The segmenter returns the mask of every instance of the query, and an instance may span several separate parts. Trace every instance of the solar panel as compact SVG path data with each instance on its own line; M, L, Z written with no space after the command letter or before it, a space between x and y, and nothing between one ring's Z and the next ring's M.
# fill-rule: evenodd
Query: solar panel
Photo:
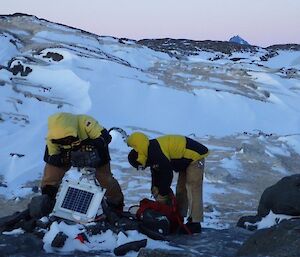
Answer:
M83 223L87 223L94 220L96 215L102 212L101 203L103 197L105 193L105 189L102 188L85 180L75 181L65 180L61 185L58 193L56 198L56 202L53 210L52 215L59 217L77 222Z
M66 194L62 204L61 207L70 210L85 214L86 214L92 199L94 195L93 193L75 188L71 187L69 187Z

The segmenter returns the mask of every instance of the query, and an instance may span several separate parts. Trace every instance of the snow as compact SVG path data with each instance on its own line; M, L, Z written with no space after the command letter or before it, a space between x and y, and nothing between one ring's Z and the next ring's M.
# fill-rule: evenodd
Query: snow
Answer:
M294 216L292 216L280 214L276 214L271 211L270 211L268 215L262 218L262 220L252 225L257 225L257 229L269 228L270 227L280 223L281 221L291 219L296 217Z
M161 60L169 60L171 59L167 54L159 52L156 52L150 49L143 46L139 46L130 44L125 43L127 44L120 49L120 45L118 44L114 44L110 45L108 44L101 46L101 50L105 51L105 52L122 59L126 60L130 65L134 67L138 67L140 69L147 69L151 67L155 64L156 61Z
M52 71L48 69L45 73L45 68L41 67L31 67L35 70L27 77L34 83L43 85L46 81L47 85L51 87L51 92L46 92L43 96L50 97L58 95L69 105L72 103L77 103L72 109L73 112L78 113L85 113L90 109L92 104L88 93L90 85L89 82L80 79L72 70L66 69L60 69L56 65ZM65 85L72 85L72 87L68 87ZM76 92L76 94L73 93Z
M221 184L223 183L220 181L212 181L204 177L204 183L203 196L204 202L210 203L215 203L215 201L211 196L214 194L220 194L225 193L225 190L223 188L215 186L217 185L210 182L219 182Z
M289 174L285 168L284 168L279 164L280 165L276 165L272 167L272 170L282 174L286 176L290 175Z
M91 46L95 47L98 46L98 41L82 35L79 37L74 33L68 33L65 31L61 33L56 31L42 31L37 33L36 32L34 39L38 42L60 41L60 42L73 45L82 46Z
M298 153L299 155L300 153L300 136L298 135L287 135L289 136L281 137L279 139L280 141L285 142L291 147L295 150L294 151Z
M15 229L11 231L7 232L6 231L2 232L2 234L7 235L17 235L25 233L23 232L25 231L20 228L16 229Z
M16 46L12 43L9 41L13 40L18 41L10 35L6 33L0 33L0 47L1 45L0 52L0 64L4 65L7 64L8 61L18 53Z
M270 156L274 156L272 155L275 154L285 156L290 156L290 153L287 149L286 150L284 145L279 146L281 147L276 147L266 146L267 150L268 150L267 152Z
M237 177L241 171L241 169L238 158L237 158L235 154L233 157L228 158L224 158L221 162L220 166L227 169L230 173L232 175L235 177Z
M219 229L225 229L229 228L229 224L227 224L222 221L222 217L219 211L213 210L212 212L208 212L206 215L206 216L203 227L207 228L211 228L216 229L216 226Z
M276 56L263 63L265 65L271 68L277 68L279 69L284 67L287 68L300 68L300 53L296 51L278 51L279 55Z
M157 249L161 248L166 249L170 249L183 250L176 247L170 246L164 241L153 240L138 232L134 230L130 231L126 231L126 234L119 232L118 234L114 233L110 230L108 230L97 235L90 235L90 236L86 234L84 226L80 225L69 225L62 221L61 223L53 222L49 230L45 235L43 239L44 245L44 250L49 253L59 252L62 253L69 253L77 250L86 252L91 251L102 251L104 252L111 251L115 248L126 243L144 239L147 239L147 248L153 249ZM64 246L61 248L55 248L51 247L51 244L58 232L63 232L67 237ZM79 233L84 233L88 236L88 242L81 243L76 237ZM129 252L126 256L136 256L139 254L136 252Z
M225 54L202 51L197 55L178 61L164 53L154 51L130 41L123 44L111 37L93 37L75 30L57 25L43 31L14 30L22 38L34 33L27 50L19 51L10 41L13 37L7 34L0 34L0 64L5 66L11 58L23 56L34 58L35 62L25 63L26 59L19 62L33 70L26 78L19 75L14 76L4 68L0 70L1 81L5 85L0 84L0 161L0 180L6 187L0 186L0 195L9 199L16 199L34 194L29 184L41 180L44 166L43 158L48 116L59 111L88 114L94 116L106 129L115 126L125 129L127 134L140 129L152 138L164 134L196 135L200 138L204 138L208 135L216 138L246 131L259 131L281 135L278 140L286 144L300 155L300 116L299 93L296 89L300 88L299 79L287 79L277 70L282 67L299 69L300 52L279 51L279 55L263 63L264 67L256 65L261 55L265 54L265 49L255 55L249 52L235 53L231 56ZM137 203L144 197L150 198L150 175L148 170L136 174L126 160L129 149L118 132L111 132L113 138L110 145L113 173L123 187L126 205ZM62 231L69 236L62 252L78 250L87 251L94 249L111 250L122 243L146 238L136 232L128 232L128 237L121 233L116 235L109 231L93 238L89 244L82 244L73 238L84 228L77 226L72 226L62 223L53 223L44 238L46 252L54 251L50 245L57 232ZM221 181L212 181L204 177L204 203L216 203L212 195L217 194L226 194ZM232 176L237 177L242 173L237 155L221 160L220 167L229 171ZM213 209L208 215L202 226L220 229L228 227L222 220L217 210ZM267 147L267 152L270 156L275 155L290 156L289 149L282 145L277 147ZM258 87L252 90L260 99L249 97L242 86L248 81ZM58 62L43 58L49 52L59 53L65 58ZM165 243L148 239L147 248L170 247ZM231 152L236 149L209 145L210 151L225 150ZM192 72L192 67L199 67L207 72L200 75ZM271 215L260 226L266 226L277 219ZM66 176L78 178L79 173L71 169ZM285 168L276 165L273 171L285 174ZM185 81L178 87L173 88L173 83L178 82L178 76ZM229 59L235 57L246 58L235 63ZM236 73L244 69L248 74L239 77ZM24 154L24 157L10 156L10 152ZM53 42L53 47L44 48L44 43ZM221 59L214 61L208 60L218 55ZM270 97L263 97L265 91L270 92ZM44 49L38 54L34 51L39 48ZM176 183L176 174L172 186L173 190ZM235 85L230 87L225 81ZM185 82L190 88L184 88ZM162 73L171 67L166 74Z

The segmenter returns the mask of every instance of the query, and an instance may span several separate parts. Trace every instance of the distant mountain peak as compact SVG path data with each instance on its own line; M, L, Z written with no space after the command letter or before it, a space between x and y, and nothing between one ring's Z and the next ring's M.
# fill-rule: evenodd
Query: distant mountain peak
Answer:
M229 39L229 42L237 43L239 44L246 45L250 45L249 43L238 35L234 36Z

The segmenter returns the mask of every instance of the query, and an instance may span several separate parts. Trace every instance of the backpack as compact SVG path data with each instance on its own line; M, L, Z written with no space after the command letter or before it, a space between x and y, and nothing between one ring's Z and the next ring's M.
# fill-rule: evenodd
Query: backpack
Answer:
M137 219L142 221L142 225L149 230L153 231L162 235L174 234L178 232L180 228L187 228L183 223L183 218L179 212L175 196L172 196L171 200L172 204L170 205L151 200L146 198L140 201L139 209L137 210L136 215Z

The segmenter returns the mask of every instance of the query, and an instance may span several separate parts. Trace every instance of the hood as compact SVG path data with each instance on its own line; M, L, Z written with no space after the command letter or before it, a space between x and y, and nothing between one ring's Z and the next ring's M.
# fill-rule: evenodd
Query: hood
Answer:
M149 141L148 137L144 134L140 132L134 132L129 136L127 140L127 144L128 146L133 148L138 154L138 159L136 160L144 166L142 167L145 167L148 156L148 151Z
M70 113L56 113L58 114L51 115L48 119L48 133L47 138L50 139L60 139L68 136L72 136L77 137L78 127L78 120L77 115L74 115Z

